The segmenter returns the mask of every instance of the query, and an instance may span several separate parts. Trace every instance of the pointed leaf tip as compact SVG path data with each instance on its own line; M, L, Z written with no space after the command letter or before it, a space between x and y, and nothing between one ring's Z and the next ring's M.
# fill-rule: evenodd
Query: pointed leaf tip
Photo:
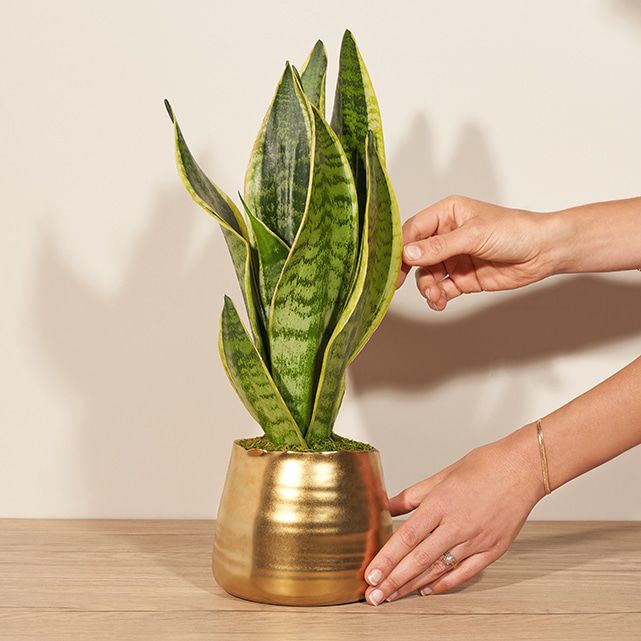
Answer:
M175 119L172 107L167 99L164 99L164 104L167 111L172 122L175 122Z

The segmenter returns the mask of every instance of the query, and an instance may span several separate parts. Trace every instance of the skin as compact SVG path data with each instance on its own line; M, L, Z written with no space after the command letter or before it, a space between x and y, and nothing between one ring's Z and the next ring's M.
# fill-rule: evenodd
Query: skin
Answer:
M503 207L454 195L423 210L404 223L404 263L398 288L414 268L417 287L431 309L442 312L450 301L465 293L519 288L555 274L629 270L641 267L641 198L597 203L545 214ZM412 593L437 594L459 587L501 556L513 542L535 504L546 495L534 421L503 438L476 449L438 473L403 490L388 501L392 516L411 513L364 571L368 586L365 597L373 606ZM641 443L641 357L617 373L542 419L551 490ZM449 550L458 562L447 568L439 558Z

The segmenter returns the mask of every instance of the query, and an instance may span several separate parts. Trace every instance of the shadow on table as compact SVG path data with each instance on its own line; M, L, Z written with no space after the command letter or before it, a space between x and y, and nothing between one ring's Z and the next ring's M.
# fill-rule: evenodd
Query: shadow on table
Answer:
M595 522L591 529L581 530L580 536L573 532L546 535L540 533L540 529L545 527L543 522L537 526L535 539L532 530L517 538L503 558L498 561L493 571L481 573L472 581L451 592L468 591L485 591L517 584L580 566L593 561L597 550L601 559L606 559L610 556L616 557L612 564L612 570L616 573L616 567L621 565L621 559L630 554L639 555L639 540L634 538L638 530L638 524L632 522L611 524L606 522L602 524ZM628 532L635 532L634 536L629 536Z

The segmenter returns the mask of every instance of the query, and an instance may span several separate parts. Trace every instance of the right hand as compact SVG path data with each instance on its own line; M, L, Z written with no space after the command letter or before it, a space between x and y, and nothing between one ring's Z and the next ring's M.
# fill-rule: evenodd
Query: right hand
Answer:
M418 267L416 274L417 287L432 309L442 311L450 300L464 293L513 289L541 280L555 271L555 261L552 255L555 244L555 226L548 224L554 220L554 214L543 214L503 207L459 196L451 196L421 211L405 222L403 229L403 267L396 287L401 286L412 267Z

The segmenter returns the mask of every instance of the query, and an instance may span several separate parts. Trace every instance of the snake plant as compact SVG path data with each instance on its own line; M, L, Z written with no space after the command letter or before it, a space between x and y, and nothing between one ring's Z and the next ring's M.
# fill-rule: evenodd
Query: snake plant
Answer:
M369 75L352 34L346 30L342 41L335 98L330 122L325 118L326 49L319 40L298 72L288 61L253 147L240 200L245 215L221 189L205 175L188 148L172 107L164 101L174 126L175 151L178 171L190 196L220 224L242 292L250 328L246 329L230 297L224 299L219 338L220 357L234 389L266 435L261 439L274 449L337 449L349 442L332 431L344 393L346 370L378 326L390 304L401 263L401 240L398 207L386 167L380 111Z

